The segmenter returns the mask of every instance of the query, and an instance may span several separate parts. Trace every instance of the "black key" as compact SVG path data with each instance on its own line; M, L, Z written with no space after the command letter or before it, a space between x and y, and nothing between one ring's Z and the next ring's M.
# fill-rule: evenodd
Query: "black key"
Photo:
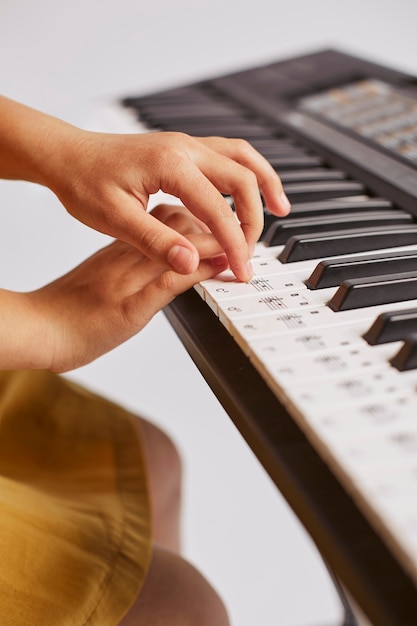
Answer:
M288 156L280 156L273 158L269 158L268 160L272 167L279 172L283 170L300 169L310 168L322 166L324 162L322 158L317 156L312 156L300 153L300 154Z
M122 100L122 104L127 107L137 108L143 106L169 104L195 103L200 102L206 102L212 97L207 92L197 87L187 86L189 87L180 87L148 95L133 97L129 97Z
M411 333L417 333L417 308L385 312L379 315L368 330L362 337L371 345L376 345L393 342L406 339L404 338Z
M203 122L199 123L188 123L188 122L173 124L161 124L161 128L168 131L177 132L183 132L188 134L202 137L213 136L222 136L230 138L244 138L249 140L255 137L265 137L270 136L273 131L264 126L252 124L232 125L234 124L208 124Z
M356 200L340 199L320 201L304 203L293 203L290 214L285 219L304 217L310 217L322 215L350 213L354 212L363 213L364 211L389 210L393 208L392 203L387 200L376 198L367 198L363 200ZM267 214L272 215L267 212Z
M211 125L213 124L225 126L241 126L245 125L245 120L241 116L226 114L221 114L208 110L204 112L202 110L201 114L189 115L177 115L173 114L163 115L151 113L147 114L140 113L141 119L147 123L162 127L190 124L203 125L207 123Z
M303 155L307 153L298 147L284 143L282 145L276 146L270 148L258 149L254 145L255 142L252 141L251 144L259 152L268 160L284 156L290 156Z
M240 134L242 128L247 128L245 121L236 117L232 119L227 116L221 116L215 117L208 114L199 118L186 118L154 117L145 118L141 115L141 119L147 123L163 130L186 132L192 135L203 134L197 129L205 128L206 130L213 127L218 128L227 128L228 132L231 133L238 129ZM211 134L219 134L217 133L210 133Z
M288 183L314 182L325 181L344 180L348 177L343 171L326 168L313 168L311 169L290 171L284 171L280 176L281 181L284 185Z
M238 116L241 120L244 119L242 115L238 115L237 110L229 106L222 103L206 101L208 102L189 103L185 102L178 104L157 104L140 107L141 114L146 118L169 119L179 119L202 118L206 116L217 117L225 117L233 119L233 116Z
M345 180L340 181L318 182L294 183L284 185L284 189L290 201L296 203L300 203L315 199L318 200L323 200L332 198L362 195L365 193L365 188L360 182Z
M400 371L405 371L410 370L417 369L417 334L410 334L406 339L403 345L398 352L390 361L393 366Z
M278 258L282 263L344 255L381 249L385 249L417 244L417 225L405 225L388 228L384 227L360 229L356 229L349 231L337 231L305 235L297 235L290 238Z
M350 230L354 228L360 228L384 226L399 224L413 223L413 217L408 213L404 211L384 211L382 212L370 212L363 214L356 213L339 216L332 216L326 217L322 216L310 218L286 219L277 220L270 226L263 239L264 243L270 246L284 245L292 235L339 230Z
M318 289L337 286L341 284L344 280L363 277L369 277L411 271L417 271L417 252L403 251L386 253L383 255L374 255L343 259L330 259L321 261L314 270L306 282L307 286L311 289Z
M262 139L254 139L251 143L254 148L258 151L265 155L270 155L279 154L283 151L288 151L295 150L298 152L304 152L304 150L293 141L290 139L284 139L279 137L279 133L275 133L276 136Z
M417 271L373 277L371 279L367 277L348 280L344 281L328 303L328 306L334 311L341 311L415 299L417 299Z

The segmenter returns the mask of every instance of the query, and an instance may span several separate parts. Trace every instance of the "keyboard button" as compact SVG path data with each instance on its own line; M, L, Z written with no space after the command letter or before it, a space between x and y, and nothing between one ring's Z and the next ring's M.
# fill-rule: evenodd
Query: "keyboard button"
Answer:
M237 280L230 270L225 271L219 277L200 283L200 288L204 289L204 298L209 306L218 314L218 310L217 303L231 300L233 304L237 298L260 295L265 294L266 298L271 294L297 290L302 291L307 289L305 283L300 280L296 275L282 274L276 274L261 276L257 275L245 284Z
M300 155L279 156L269 159L269 163L279 172L286 170L292 170L296 168L303 169L311 167L312 168L321 166L325 163L322 158L317 156L312 156L305 154L298 154Z
M168 123L181 120L216 118L223 118L229 120L232 124L237 116L241 123L245 119L233 107L217 102L208 102L202 101L201 103L172 105L174 104L156 104L140 107L141 116L144 120L152 122L163 122Z
M341 284L344 280L363 277L369 277L411 271L417 271L417 251L408 251L406 252L386 253L383 255L372 255L352 258L325 260L321 261L316 267L306 283L309 289L318 289L336 286Z
M317 385L317 380L309 380L290 387L286 387L284 391L287 398L308 415L311 421L319 423L321 427L337 429L342 437L349 437L353 428L362 433L366 430L371 430L375 428L372 413L356 422L355 415L355 405L371 402L376 398L383 398L389 403L393 398L397 398L404 394L413 394L416 378L415 376L413 381L403 376L383 361L380 366L370 371L364 377L362 371L349 371L338 374L331 379L331 384L326 385L326 394L322 393L321 385ZM351 415L350 420L338 420L338 414L340 407L350 407ZM399 415L397 421L401 420Z
M386 226L397 224L413 223L413 218L409 213L402 211L383 211L381 212L368 212L362 215L355 213L346 213L340 216L331 216L327 217L323 216L308 218L295 218L275 220L268 230L263 238L264 244L273 246L285 244L292 235L339 230L350 230L354 228Z
M369 344L374 345L396 341L403 339L409 334L417 332L417 308L408 309L382 313L373 323L363 336Z
M308 356L328 350L337 350L346 349L365 343L362 335L369 325L368 320L346 324L342 333L339 326L301 330L296 333L289 333L285 335L271 336L254 340L250 342L252 356L263 363L270 363L280 361L286 362L292 358Z
M362 341L362 344L355 345L346 350L326 350L317 354L305 355L296 359L280 360L266 365L269 374L284 388L294 385L299 385L301 380L314 381L322 380L323 384L331 385L334 378L346 372L353 373L362 372L364 377L375 369L387 368L389 359L393 354L392 346L385 345L372 348Z
M300 203L293 203L290 214L285 219L293 218L332 215L355 212L362 213L366 211L372 211L393 210L393 204L386 200L375 198L364 198L358 199L354 197L344 199L340 198L329 200ZM265 208L266 220L272 217L277 218L271 214Z
M313 235L299 235L291 237L279 257L281 263L287 263L302 260L349 254L360 252L417 244L417 226L410 225L388 229L384 227L380 228L345 231L337 231Z
M298 203L306 202L314 199L319 200L323 200L331 198L355 196L364 194L365 188L361 183L347 180L345 181L315 182L297 183L291 183L284 186L285 191L291 202ZM286 167L286 164L282 165L278 164L276 168L278 172Z
M190 104L207 103L208 97L207 93L197 88L189 86L191 87L182 87L168 90L146 96L132 97L124 98L121 102L123 106L139 109L146 106L151 106L172 105L181 106L185 103Z
M343 282L327 305L334 311L340 311L390 303L411 300L417 298L417 271L412 272L405 272L397 274L377 276L370 279L367 277L348 280Z
M408 370L417 369L417 333L409 335L405 340L403 345L395 356L391 360L391 364L400 371L404 371ZM417 446L416 448L416 454L417 452Z
M279 292L262 296L250 296L231 299L224 301L219 301L217 305L219 318L226 327L230 327L236 319L245 318L253 318L260 316L287 311L312 308L325 303L334 290L327 294L325 290L318 292L311 292L305 288L298 290L291 290Z
M256 137L262 138L271 136L274 131L265 126L253 124L242 124L234 125L218 123L208 123L203 121L192 123L185 122L183 123L165 124L162 126L163 130L174 132L183 132L191 135L203 137L214 136L222 136L230 138L243 138L249 140Z
M266 157L282 154L290 154L297 153L295 154L305 153L305 150L298 145L291 139L283 139L278 137L276 132L274 137L259 139L252 139L251 144L255 149Z
M292 203L291 211L284 219L292 219L339 215L356 212L361 214L365 212L392 210L394 206L388 201L380 199L367 198L359 200L355 197L352 198L328 200L302 203ZM278 220L282 219L271 213L265 207L264 214L264 229L263 233L266 233L270 225Z
M280 174L281 182L285 185L291 183L313 182L326 181L336 181L346 180L347 176L343 171L326 168L321 168L317 167L317 168L284 171Z

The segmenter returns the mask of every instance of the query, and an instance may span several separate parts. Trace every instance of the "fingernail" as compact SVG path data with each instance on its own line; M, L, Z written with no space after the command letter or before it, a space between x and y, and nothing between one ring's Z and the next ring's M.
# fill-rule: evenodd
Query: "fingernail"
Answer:
M286 192L282 192L279 197L279 203L282 209L287 213L290 211L291 205L288 198L285 193Z
M193 252L189 249L183 246L179 245L175 245L169 252L167 258L168 263L170 264L172 268L181 273L190 273L196 269L197 264L195 261L195 256Z

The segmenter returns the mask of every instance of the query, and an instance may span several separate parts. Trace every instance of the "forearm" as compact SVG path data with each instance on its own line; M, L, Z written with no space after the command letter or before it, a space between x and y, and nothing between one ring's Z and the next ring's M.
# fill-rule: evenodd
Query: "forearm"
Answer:
M24 180L48 185L53 174L59 167L63 167L71 146L82 131L56 118L42 113L6 98L0 96L0 178Z
M23 369L46 369L51 358L48 358L49 344L46 322L33 301L30 294L20 293L4 290L0 290L0 370Z

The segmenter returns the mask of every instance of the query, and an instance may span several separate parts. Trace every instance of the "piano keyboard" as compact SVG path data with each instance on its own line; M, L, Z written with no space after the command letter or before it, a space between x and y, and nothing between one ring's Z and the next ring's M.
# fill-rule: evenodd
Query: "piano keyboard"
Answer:
M293 210L284 220L274 217L265 206L265 228L253 258L254 277L247 283L237 283L229 270L195 288L321 455L417 585L417 222L417 96L411 77L329 51L143 97L125 99L123 105L134 110L140 120L151 128L185 132L200 136L221 135L246 138L278 170Z
M379 530L391 544L401 551L403 560L417 581L417 335L407 336L410 325L403 332L398 328L395 337L386 339L374 329L385 315L385 327L392 325L397 317L401 326L401 307L407 310L417 331L417 299L407 288L398 296L391 296L389 287L383 286L386 303L381 305L366 304L355 301L352 308L336 311L329 305L350 280L344 281L341 286L312 290L306 285L317 264L316 260L284 264L278 260L286 246L272 247L258 244L253 261L255 276L248 284L236 283L229 271L197 286L198 292L212 309L292 416L296 419L349 490L366 510ZM373 278L366 278L361 287L372 284ZM384 283L389 281L391 275L383 275ZM409 272L395 275L399 280ZM376 339L366 341L364 334ZM356 257L342 257L350 261Z

